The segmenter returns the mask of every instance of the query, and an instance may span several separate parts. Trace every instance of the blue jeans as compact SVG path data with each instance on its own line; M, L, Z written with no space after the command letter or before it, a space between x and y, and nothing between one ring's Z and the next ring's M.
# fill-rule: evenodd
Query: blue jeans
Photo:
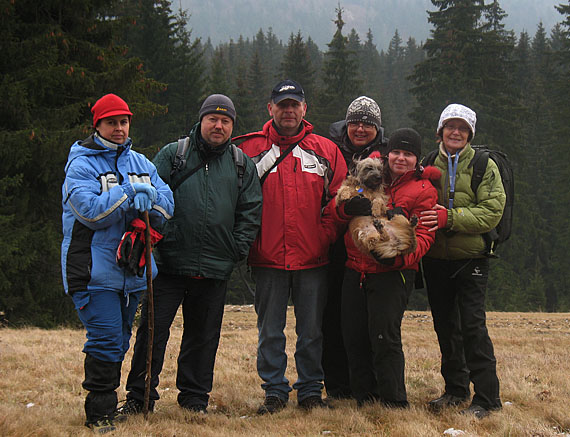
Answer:
M257 366L258 374L264 382L262 386L268 396L276 396L287 402L291 388L285 374L287 365L285 328L288 302L290 295L294 306L297 338L295 356L298 379L292 387L299 392L297 398L299 402L310 396L321 396L324 376L321 363L322 349L322 316L326 302L327 286L327 268L326 266L312 269L292 271L257 267L253 269L256 283L255 308L258 317L257 326L259 332Z

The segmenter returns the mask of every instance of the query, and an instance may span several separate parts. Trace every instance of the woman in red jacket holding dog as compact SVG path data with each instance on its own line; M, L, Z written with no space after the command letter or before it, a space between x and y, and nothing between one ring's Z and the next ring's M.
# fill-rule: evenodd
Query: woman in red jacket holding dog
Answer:
M420 223L416 229L417 246L414 252L387 259L363 253L355 246L350 233L346 232L345 239L348 254L342 292L342 332L348 355L351 390L359 406L378 401L388 407L406 408L408 404L404 380L405 363L401 339L401 323L413 285L419 261L434 241L434 233L428 231L428 227ZM421 211L431 208L437 201L437 192L432 183L440 178L440 171L433 167L422 168L419 164L421 149L421 137L414 129L404 128L395 131L388 142L387 155L381 158L384 162L384 180L386 186L388 218L401 213L410 220L413 216L419 217ZM348 220L353 216L371 214L370 200L361 197L355 197L338 206L339 217Z

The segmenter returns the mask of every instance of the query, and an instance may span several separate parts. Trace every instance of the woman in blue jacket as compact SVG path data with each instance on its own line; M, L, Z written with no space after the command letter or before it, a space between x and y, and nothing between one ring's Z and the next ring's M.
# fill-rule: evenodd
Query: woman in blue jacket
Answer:
M86 425L99 433L113 431L117 401L115 389L119 386L122 361L129 346L132 324L142 291L146 289L146 278L130 272L118 265L116 260L117 250L122 237L133 220L139 217L139 213L148 211L152 228L158 225L173 215L174 205L171 190L160 178L153 164L143 155L132 150L132 142L128 135L132 115L126 102L115 94L107 94L97 101L92 109L94 133L84 140L75 142L71 147L65 170L66 175L62 190L63 215L62 270L65 292L71 296L80 319L86 328L87 338L83 350L85 354L85 379L82 385L88 392L85 402ZM154 260L152 274L156 275Z

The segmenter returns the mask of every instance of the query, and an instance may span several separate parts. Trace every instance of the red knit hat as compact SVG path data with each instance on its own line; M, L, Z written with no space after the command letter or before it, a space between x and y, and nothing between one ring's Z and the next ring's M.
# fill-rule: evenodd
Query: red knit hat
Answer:
M107 94L98 100L91 109L93 116L93 127L95 128L99 120L103 118L119 115L127 115L132 116L132 115L126 102L118 96L114 94Z

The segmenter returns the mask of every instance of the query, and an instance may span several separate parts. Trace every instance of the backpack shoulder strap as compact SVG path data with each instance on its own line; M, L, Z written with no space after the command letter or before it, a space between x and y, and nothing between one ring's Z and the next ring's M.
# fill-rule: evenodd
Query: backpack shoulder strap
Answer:
M471 181L471 187L472 191L476 194L479 186L481 182L486 171L487 165L489 158L490 151L483 147L473 147L475 151L475 155L474 156L469 164L469 167L473 167L473 173Z
M188 149L189 145L189 136L179 137L178 142L177 149L174 162L171 171L170 175L171 177L177 172L181 170L185 167L186 163L185 155Z
M241 188L243 184L243 180L245 172L246 165L244 156L244 152L233 143L229 146L232 148L232 152L235 165L236 165L236 169L238 177L238 188L242 189Z
M439 152L439 149L436 149L429 152L424 157L421 162L421 163L424 167L428 166L433 165L437 156Z

